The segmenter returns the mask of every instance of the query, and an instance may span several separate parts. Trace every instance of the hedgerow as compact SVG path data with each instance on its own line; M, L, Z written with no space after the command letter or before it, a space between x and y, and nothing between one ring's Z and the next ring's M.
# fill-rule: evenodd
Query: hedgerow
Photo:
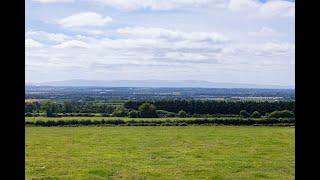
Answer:
M43 126L75 126L82 125L80 126L97 125L107 125L142 126L177 126L200 125L215 125L213 124L222 125L268 125L285 124L289 124L291 125L295 123L295 118L271 118L266 118L209 118L193 119L189 120L185 119L176 119L172 120L168 119L164 120L156 119L145 120L147 119L138 120L140 119L130 120L125 121L121 119L111 120L103 120L105 119L99 120L65 120L61 119L49 120L48 121L44 120L39 120L32 122L26 122L26 125Z

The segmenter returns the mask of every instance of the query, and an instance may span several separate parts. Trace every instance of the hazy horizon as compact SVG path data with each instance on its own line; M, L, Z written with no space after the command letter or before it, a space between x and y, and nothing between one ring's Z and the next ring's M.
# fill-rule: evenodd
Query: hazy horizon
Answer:
M115 81L124 80L174 80L179 81L188 80L205 81L217 83L234 83L264 85L289 86L295 86L295 1L279 0L201 0L197 1L183 0L176 1L124 0L119 1L113 0L26 0L26 36L25 40L26 52L26 83L35 83L70 80L74 79Z
M95 80L75 79L70 80L57 81L41 82L32 82L26 83L27 87L28 85L33 86L33 85L40 86L75 86L73 87L80 86L84 86L107 87L151 87L156 88L160 87L177 88L189 88L187 87L196 88L256 88L279 89L293 89L296 87L293 85L282 85L260 84L254 84L227 82L217 82L190 80L159 80L155 79L141 80Z

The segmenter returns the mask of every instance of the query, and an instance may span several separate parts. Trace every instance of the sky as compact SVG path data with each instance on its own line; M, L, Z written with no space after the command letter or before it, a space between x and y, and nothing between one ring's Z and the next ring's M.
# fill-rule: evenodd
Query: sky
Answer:
M294 85L295 77L295 2L282 0L158 0L26 0L25 47L26 83L34 83L76 79L99 80L146 80L150 79L167 80L201 80L215 82L262 84L275 85Z

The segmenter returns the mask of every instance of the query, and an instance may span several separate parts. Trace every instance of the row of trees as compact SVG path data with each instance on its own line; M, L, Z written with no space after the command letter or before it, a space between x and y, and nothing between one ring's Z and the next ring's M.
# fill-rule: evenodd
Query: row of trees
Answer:
M270 113L266 113L265 117L276 118L293 118L295 116L293 112L291 111L285 110L281 110L283 111L274 111ZM246 118L250 118L248 117L255 118L260 118L262 116L260 112L256 111L255 111L251 114L249 113L245 110L241 110L239 114L241 117Z
M44 112L48 116L54 116L58 113L98 113L115 116L116 117L130 117L134 118L141 117L149 118L158 117L182 117L204 115L222 114L227 115L235 115L240 113L240 116L245 118L249 117L258 118L263 115L267 116L278 117L286 116L287 117L294 117L294 102L235 102L213 101L186 101L182 100L178 101L172 100L166 100L164 101L147 102L137 101L131 101L127 102L122 106L115 107L117 106L102 103L84 102L74 102L66 101L59 103L50 101L39 103L41 102L30 102L26 103L25 108L26 113Z
M112 116L119 117L125 117L136 118L140 117L145 118L154 118L158 117L158 115L156 111L156 107L152 104L148 103L143 103L143 104L139 106L137 110L133 109L129 109L122 107L116 109L112 114Z
M238 114L241 110L245 110L250 114L254 112L254 111L258 111L262 114L270 113L274 111L288 110L294 112L295 106L295 102L291 101L268 102L240 101L212 101L190 100L163 100L159 101L150 101L150 103L154 104L157 108L163 110L176 113L183 110L189 114ZM131 109L136 109L146 101L129 101L124 104L124 108Z
M53 113L103 113L110 114L114 112L116 108L116 106L111 105L103 103L84 102L64 101L60 103L49 101L45 102L26 102L25 105L25 112L28 113L41 112L45 111L49 111Z

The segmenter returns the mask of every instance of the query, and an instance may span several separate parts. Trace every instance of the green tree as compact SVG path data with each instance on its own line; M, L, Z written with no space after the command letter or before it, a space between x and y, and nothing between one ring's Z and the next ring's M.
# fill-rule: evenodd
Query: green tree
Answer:
M250 117L250 114L245 110L241 110L240 112L240 116L244 118L246 118Z
M177 115L179 116L177 117L184 118L188 115L187 114L184 110L180 110Z
M63 104L63 111L66 113L71 113L73 110L73 106L70 101L64 101Z
M145 118L153 118L158 117L157 112L156 114L156 109L155 105L148 103L142 103L144 104L140 105L138 109L140 113L140 117Z
M128 110L126 108L122 107L117 107L119 108L116 108L112 114L112 116L117 117L123 117L128 116Z
M251 115L252 118L260 118L261 116L261 115L258 111L254 111Z
M45 113L47 117L51 117L55 116L55 113L57 113L57 105L54 103L50 101L49 101L45 103L44 103L41 108L42 108L42 109Z
M269 114L269 117L278 118L287 118L294 117L294 113L292 111L284 110L282 111L275 111Z
M136 110L131 110L128 114L129 117L132 118L138 118L139 116L139 112Z

